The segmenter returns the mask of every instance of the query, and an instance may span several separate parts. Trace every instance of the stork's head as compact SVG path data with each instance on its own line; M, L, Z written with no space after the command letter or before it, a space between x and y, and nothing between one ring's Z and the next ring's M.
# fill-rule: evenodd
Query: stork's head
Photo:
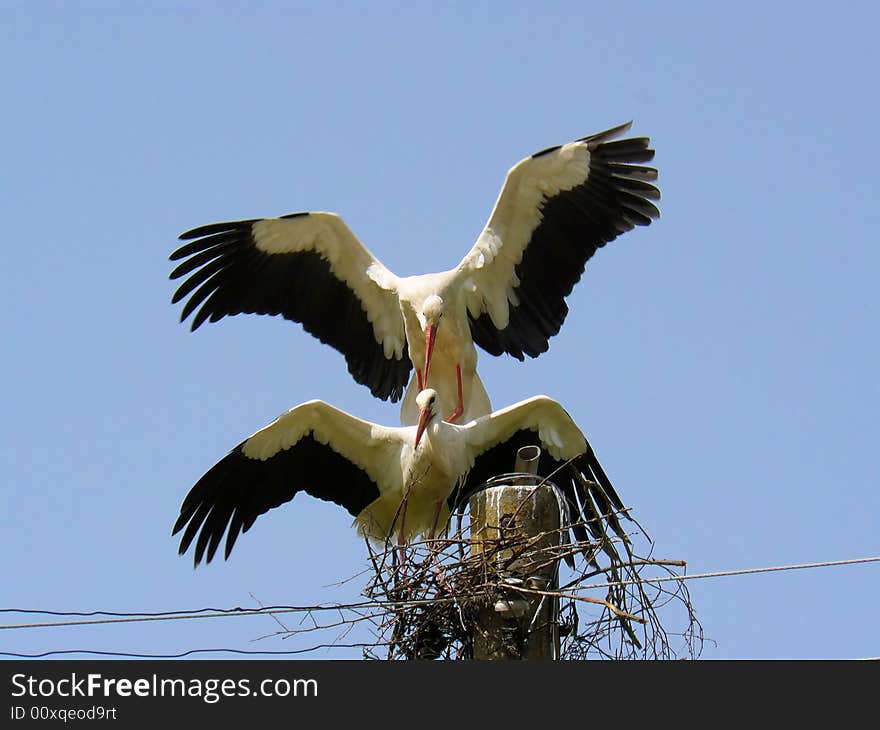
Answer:
M427 387L431 359L435 341L437 329L444 312L444 302L442 298L434 293L425 298L422 304L421 311L426 340L426 348L424 378L423 384Z
M426 428L436 413L434 410L437 397L437 393L433 389L427 388L418 393L416 399L416 403L419 409L419 416L415 440L415 446L417 447Z

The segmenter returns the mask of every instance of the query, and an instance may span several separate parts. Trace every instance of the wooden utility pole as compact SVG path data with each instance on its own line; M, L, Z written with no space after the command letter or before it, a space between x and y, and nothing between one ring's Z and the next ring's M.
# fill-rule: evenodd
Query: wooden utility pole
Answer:
M558 598L528 592L554 590L558 584L558 558L560 539L560 505L555 487L547 483L537 486L543 479L536 474L540 451L536 445L519 449L513 476L474 495L470 502L471 528L471 551L473 555L483 554L493 570L499 572L501 586L495 599L480 611L473 638L475 659L557 659L559 652L558 617Z

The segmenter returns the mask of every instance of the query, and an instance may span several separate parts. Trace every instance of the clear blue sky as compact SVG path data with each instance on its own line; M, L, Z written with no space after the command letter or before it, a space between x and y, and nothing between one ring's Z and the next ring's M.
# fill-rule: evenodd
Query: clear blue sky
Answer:
M481 355L479 371L498 408L541 392L560 399L586 433L621 495L655 539L655 555L687 560L690 573L879 555L877 445L880 380L877 136L877 11L871 4L731 3L80 3L6 1L0 9L3 252L2 461L0 607L136 611L222 606L350 600L358 586L326 587L361 570L365 554L344 510L303 497L263 517L239 541L231 559L194 571L169 534L182 498L196 479L242 438L298 402L318 397L370 420L396 425L398 407L376 401L348 377L342 357L281 318L238 316L192 333L178 323L167 257L181 231L209 222L314 209L336 211L383 262L401 275L438 270L456 264L484 224L508 168L526 154L626 121L653 140L663 196L659 222L618 239L596 255L568 303L572 312L546 355L524 364ZM689 588L708 640L704 658L880 656L880 565L694 581ZM292 642L250 640L277 628L270 617L145 625L1 632L0 650L29 652L74 648L164 653L209 646L286 649Z

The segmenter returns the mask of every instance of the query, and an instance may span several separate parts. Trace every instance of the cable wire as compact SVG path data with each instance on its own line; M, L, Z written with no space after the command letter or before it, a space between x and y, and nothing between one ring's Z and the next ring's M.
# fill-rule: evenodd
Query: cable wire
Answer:
M52 615L107 615L111 617L80 620L29 623L0 625L0 630L73 626L172 620L262 615L281 613L332 611L371 608L391 608L403 605L410 606L426 603L436 604L438 600L427 601L375 602L371 601L349 604L328 604L312 606L271 606L255 609L244 609L240 608L186 610L166 612L122 614L100 611L86 613L46 611L27 609L20 612L37 613ZM582 585L578 586L578 591L638 584L649 584L675 581L680 582L701 579L840 566L876 562L880 562L880 556L863 558L712 572L675 576L667 576ZM12 612L20 609L0 609L0 612ZM443 601L454 599L439 599Z
M44 658L50 656L76 654L86 654L102 656L122 657L152 659L164 659L181 658L195 654L220 652L244 655L293 655L307 653L323 648L360 648L366 645L360 642L359 644L322 644L303 649L291 650L248 650L229 648L210 648L192 649L177 653L162 654L156 653L151 654L82 649L54 650L34 654L10 652L0 652L0 656L6 656L20 658Z
M775 572L840 566L874 562L880 562L880 556L873 557L789 565L699 573L676 576L667 576L593 584L585 584L577 587L581 590L641 584L657 583L674 581L683 582L691 580Z

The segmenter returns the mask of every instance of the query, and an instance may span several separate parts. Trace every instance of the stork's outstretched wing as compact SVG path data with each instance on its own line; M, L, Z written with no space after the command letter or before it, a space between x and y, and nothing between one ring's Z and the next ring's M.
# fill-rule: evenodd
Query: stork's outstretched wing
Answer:
M198 309L191 324L194 331L205 321L242 313L274 314L302 324L307 331L345 356L351 374L357 382L367 386L376 397L398 401L404 392L412 366L407 352L404 324L396 292L397 278L363 246L338 215L313 211L275 218L209 224L183 233L179 238L190 241L172 253L171 260L186 259L171 272L172 280L189 275L173 295L174 304L188 296L181 315L181 322Z
M467 286L470 325L475 343L493 355L509 354L523 361L525 355L535 357L549 348L549 338L557 334L569 310L564 300L579 280L587 262L598 248L637 225L649 225L660 213L652 201L660 198L659 189L651 182L657 179L657 169L641 166L655 157L648 138L615 139L630 129L631 122L561 146L549 148L519 162L509 172L487 224L470 251L459 264L458 273Z
M240 533L248 530L259 515L290 500L301 490L319 499L335 502L355 517L377 498L390 477L382 466L396 463L402 441L398 429L386 429L356 418L321 401L311 401L292 409L238 445L199 479L184 499L172 535L184 530L179 551L183 555L197 536L194 558L195 566L205 557L209 563L226 533L225 558L229 555Z

